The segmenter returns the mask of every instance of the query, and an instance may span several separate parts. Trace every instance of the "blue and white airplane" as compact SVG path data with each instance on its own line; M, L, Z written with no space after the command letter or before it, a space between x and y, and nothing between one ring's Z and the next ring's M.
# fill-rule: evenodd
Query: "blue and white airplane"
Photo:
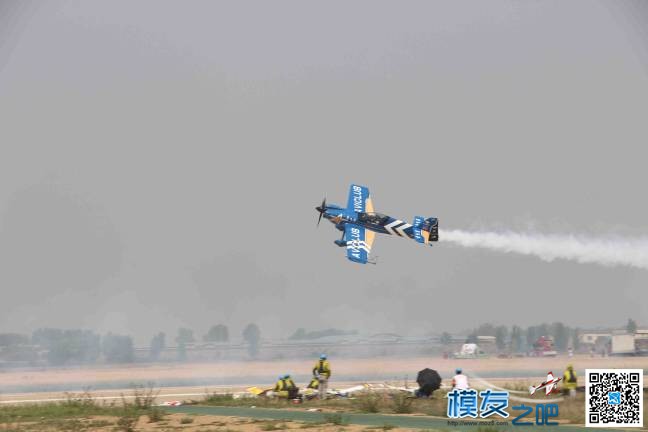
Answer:
M429 242L438 241L438 219L431 217L426 219L420 216L414 217L413 224L409 224L401 220L382 214L374 212L373 204L368 188L363 186L351 184L346 208L331 204L327 206L326 199L315 209L319 212L318 227L322 217L329 220L339 230L343 232L342 238L333 242L340 247L346 247L348 260L363 264L370 263L375 264L375 259L370 258L371 247L376 233L386 234L411 238L420 243L433 245Z

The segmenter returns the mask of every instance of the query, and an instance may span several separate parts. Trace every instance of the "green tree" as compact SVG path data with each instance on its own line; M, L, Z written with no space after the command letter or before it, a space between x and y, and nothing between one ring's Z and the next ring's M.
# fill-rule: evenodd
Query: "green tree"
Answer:
M202 337L205 342L229 342L229 334L228 327L222 324L218 324L211 327L207 333L207 334Z
M193 343L195 340L193 333L193 330L186 328L178 328L178 333L175 339L177 346L176 348L177 358L178 361L185 361L187 357L187 353L186 346L189 343Z
M193 334L193 330L192 330L188 328L182 328L182 327L178 329L178 333L175 339L176 343L179 344L186 344L195 342L195 339Z
M176 348L177 361L184 361L187 359L187 355L186 344L183 342L179 342Z
M540 336L547 336L551 335L549 328L546 324L540 324L542 325L530 326L527 329L527 342L528 346L532 347Z
M54 328L39 328L32 333L32 344L37 345L48 348L57 341L63 336L63 330Z
M476 344L478 341L478 339L477 334L475 334L474 332L470 334L466 337L465 343L472 343Z
M102 347L102 351L107 363L130 363L134 361L134 347L132 338L128 336L109 333L103 338Z
M494 329L496 330L495 331L496 345L499 350L502 350L506 348L506 346L508 335L508 328L505 326L499 326Z
M550 325L550 333L554 340L555 348L559 351L566 351L569 340L569 328L560 322L556 322Z
M453 340L452 335L448 332L444 332L440 335L439 339L440 343L444 346L445 346L449 345L452 341Z
M626 328L627 333L631 334L635 334L637 330L637 324L634 319L629 318L627 323Z
M511 349L513 353L520 352L523 344L523 332L521 328L517 325L513 325L511 329Z
M572 347L575 352L577 352L580 347L580 343L579 336L580 330L577 328L573 328L572 330L571 328L571 333Z
M162 351L166 348L165 333L161 332L152 337L150 348L150 352L149 356L152 361L158 360Z
M302 340L307 338L307 333L305 329L303 328L298 328L289 338L289 340Z
M478 336L496 336L496 328L493 324L487 323L483 324L482 324L473 332Z
M526 342L527 347L532 347L535 342L539 336L537 333L537 328L534 326L528 326L526 330Z
M77 329L67 330L48 328L44 328L33 331L32 338L32 344L41 346L46 349L48 362L53 365L74 364L93 363L98 359L101 349L101 339L99 335L89 330L81 330Z
M325 337L336 336L354 335L358 332L355 330L348 331L332 328L322 330L308 331L302 328L299 328L288 338L292 340L316 339Z
M0 346L9 347L29 344L30 338L26 335L15 333L0 333Z
M249 355L253 358L257 356L259 350L260 338L261 333L259 328L256 324L252 323L246 326L242 334L244 339L248 344L248 349Z

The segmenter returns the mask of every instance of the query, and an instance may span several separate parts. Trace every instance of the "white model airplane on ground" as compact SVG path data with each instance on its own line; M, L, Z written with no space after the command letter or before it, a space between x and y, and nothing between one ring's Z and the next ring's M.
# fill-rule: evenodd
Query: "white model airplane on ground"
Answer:
M553 392L558 390L557 387L558 382L563 378L555 378L552 372L549 372L546 381L542 382L539 386L530 386L529 389L530 394L533 395L536 391L540 389L545 388L546 392L546 396Z

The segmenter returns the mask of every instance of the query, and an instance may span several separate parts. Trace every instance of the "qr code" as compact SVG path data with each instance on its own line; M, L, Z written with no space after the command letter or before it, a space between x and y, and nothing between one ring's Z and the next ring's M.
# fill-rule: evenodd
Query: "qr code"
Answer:
M616 426L631 427L643 427L643 369L586 369L586 427L612 427Z

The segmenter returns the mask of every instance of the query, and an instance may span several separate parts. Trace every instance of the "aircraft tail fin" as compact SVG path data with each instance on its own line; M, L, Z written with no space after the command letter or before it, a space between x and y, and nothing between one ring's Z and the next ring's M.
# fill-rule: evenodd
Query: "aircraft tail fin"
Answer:
M536 387L532 386L531 387L530 385L529 390L530 395L533 395L535 393L536 389Z
M417 242L422 243L427 243L431 242L438 241L438 219L432 217L425 219L419 215L414 218L413 227L414 237Z

